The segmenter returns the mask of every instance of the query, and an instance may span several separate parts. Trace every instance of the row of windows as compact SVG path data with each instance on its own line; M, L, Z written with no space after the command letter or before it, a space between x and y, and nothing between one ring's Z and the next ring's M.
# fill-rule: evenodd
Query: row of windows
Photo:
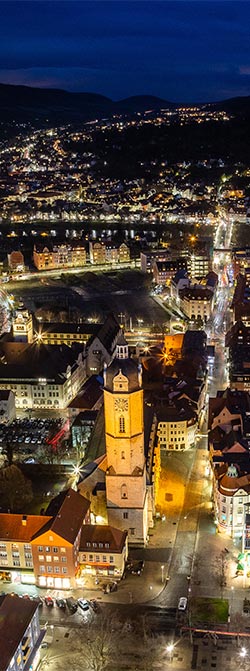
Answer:
M58 547L44 546L38 546L38 552L50 552L57 553L59 552L59 548ZM60 551L61 553L65 553L66 552L66 548L62 547L61 546Z
M114 558L113 556L109 556L108 559L104 554L101 558L101 555L97 555L89 554L90 555L83 554L80 560L84 562L87 561L99 563L114 563Z
M13 543L11 546L12 551L18 551L19 553L19 545ZM31 545L27 544L24 544L24 549L25 553L27 550L28 552L31 551ZM0 543L0 550L6 550L7 548L6 543Z
M109 549L110 545L109 543L105 543L99 542L100 543L92 542L86 542L86 546L89 547L98 548L96 547L102 548L104 547Z
M41 565L39 568L40 573L58 573L67 574L68 570L67 567L63 567L55 566L53 567L49 565L46 566L46 571L44 565Z
M52 556L50 555L39 555L38 558L40 563L46 559L47 562L51 562L52 560ZM66 556L62 556L61 558L61 562L64 563L68 562L67 561L67 557ZM54 562L59 562L59 558L58 556L54 556L53 559Z

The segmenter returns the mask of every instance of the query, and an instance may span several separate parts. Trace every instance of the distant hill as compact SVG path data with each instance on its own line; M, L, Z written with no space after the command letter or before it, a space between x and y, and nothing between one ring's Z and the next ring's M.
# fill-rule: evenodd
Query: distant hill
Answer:
M139 95L137 96L132 96L128 98L119 101L115 103L116 109L122 112L143 112L151 110L157 110L165 108L172 108L178 106L174 103L154 96Z
M163 108L176 108L179 104L150 95L141 95L129 97L116 102L102 95L85 92L71 92L59 89L35 88L31 87L0 84L0 122L11 121L30 122L34 125L40 126L92 120L110 116L116 113L125 114L130 114L152 110L156 111ZM240 97L208 104L209 108L223 109L236 115L250 117L250 96L248 97Z
M61 123L73 121L90 120L118 113L130 113L141 112L151 109L159 109L164 106L169 107L173 105L169 102L153 96L136 96L116 102L102 95L90 93L78 93L70 92L58 89L46 89L0 84L0 121L6 121L11 119L19 121Z
M214 103L210 104L213 108L218 109L222 109L238 116L245 116L250 117L250 96L241 96L243 97L238 97L227 99Z

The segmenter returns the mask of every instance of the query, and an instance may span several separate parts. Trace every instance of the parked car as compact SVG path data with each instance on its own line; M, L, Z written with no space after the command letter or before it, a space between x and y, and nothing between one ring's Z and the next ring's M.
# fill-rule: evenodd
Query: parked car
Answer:
M78 604L81 609L86 612L90 610L90 603L85 599L80 598L79 600L78 598Z
M54 605L54 601L53 599L50 595L46 595L48 596L45 596L44 601L46 605L46 606L51 607L55 606Z
M62 598L57 598L56 601L56 605L61 609L66 609L66 600Z
M143 570L144 566L144 562L143 560L139 560L139 561L134 562L131 568L130 573L136 575L141 575L141 573Z
M72 615L73 614L77 611L78 606L78 602L74 599L71 597L70 597L66 599L66 603L68 608Z
M102 589L105 594L109 594L108 593L117 591L117 584L114 580L113 582L107 583L104 584Z
M95 613L97 613L101 612L101 608L99 603L95 600L91 599L90 602L89 601L91 607Z
M186 597L182 597L179 599L178 606L178 610L181 611L185 611L187 606L187 599Z

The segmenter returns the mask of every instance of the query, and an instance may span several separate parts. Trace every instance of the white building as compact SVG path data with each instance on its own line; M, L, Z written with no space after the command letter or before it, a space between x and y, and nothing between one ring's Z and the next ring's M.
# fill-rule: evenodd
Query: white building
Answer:
M16 408L31 409L65 409L71 401L77 394L86 378L85 371L85 364L82 351L80 346L70 347L66 346L30 344L22 342L15 342L1 341L0 346L0 390L10 390L14 393Z
M172 406L163 406L157 411L158 425L157 429L158 443L161 451L184 451L189 449L195 445L195 440L198 423L197 416L191 406L186 404L179 407Z
M0 390L0 424L6 424L10 423L15 419L16 415L15 400L15 396L13 392L9 390Z

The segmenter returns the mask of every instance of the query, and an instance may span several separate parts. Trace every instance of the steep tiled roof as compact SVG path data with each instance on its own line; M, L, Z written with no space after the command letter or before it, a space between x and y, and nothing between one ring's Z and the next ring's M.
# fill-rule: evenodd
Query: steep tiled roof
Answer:
M106 548L106 551L116 553L120 553L125 545L127 535L127 531L121 531L118 529L108 525L84 525L82 529L80 544L79 550L84 552L94 548L98 552L99 547L99 543L103 544L102 553ZM93 546L93 543L97 544L97 547ZM105 544L109 546L105 548ZM91 546L88 545L90 542Z
M51 515L55 516L51 523L49 523L49 529L66 540L70 543L73 544L81 526L82 525L90 507L90 502L71 488L62 492L54 499L50 503L46 512Z
M52 518L50 516L32 515L10 514L0 513L0 537L2 541L25 542L30 542L34 534L39 533L44 526L46 524L50 522Z

